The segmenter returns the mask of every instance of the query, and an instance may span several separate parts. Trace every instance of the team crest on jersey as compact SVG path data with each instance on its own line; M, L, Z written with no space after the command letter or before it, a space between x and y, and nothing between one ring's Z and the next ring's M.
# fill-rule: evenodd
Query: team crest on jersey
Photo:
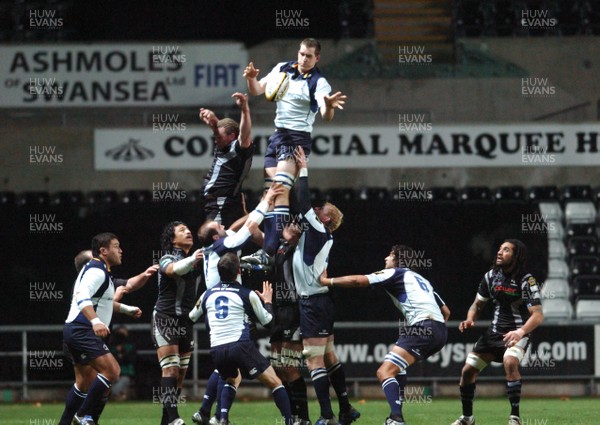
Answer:
M535 286L537 283L536 279L532 276L531 275L528 279L528 284L531 286Z

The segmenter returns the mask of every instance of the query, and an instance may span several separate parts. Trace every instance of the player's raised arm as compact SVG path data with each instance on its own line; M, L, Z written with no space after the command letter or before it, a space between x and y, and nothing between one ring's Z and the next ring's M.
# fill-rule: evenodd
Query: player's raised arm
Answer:
M163 256L160 261L160 270L168 276L172 277L175 275L182 276L190 272L196 263L202 259L203 255L202 250L198 249L193 254L188 257L184 258L180 260L176 261L174 256L170 255Z
M266 82L262 83L258 81L257 77L260 71L254 67L253 62L250 62L246 67L244 71L243 76L247 80L247 84L250 94L254 96L263 94L265 92Z
M263 292L256 291L250 294L250 301L253 311L260 323L264 326L270 323L273 319L272 312L272 307L271 303L272 299L272 288L270 282L263 282Z
M196 322L204 313L202 306L204 299L206 295L205 291L199 298L196 303L194 307L190 312L189 314L189 318L194 322Z
M252 126L250 111L248 101L248 95L237 92L232 95L236 101L236 105L241 109L240 126L239 137L240 145L244 150L251 146L252 142L251 133L251 124Z
M305 214L312 208L310 200L310 194L308 184L308 178L307 159L303 147L297 147L294 152L295 159L299 169L298 179L295 185L299 211Z

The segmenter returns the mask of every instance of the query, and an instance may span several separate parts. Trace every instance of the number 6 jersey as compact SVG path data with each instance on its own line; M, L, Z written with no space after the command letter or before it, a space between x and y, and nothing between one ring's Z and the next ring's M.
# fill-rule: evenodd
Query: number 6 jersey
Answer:
M411 326L418 322L425 320L432 320L444 322L443 317L434 296L434 291L429 281L417 273L407 268L389 268L367 275L370 284L374 286L381 286L390 296L395 306L402 312L408 323Z
M210 331L211 347L239 341L250 341L249 316L258 321L264 326L271 322L272 314L264 307L260 298L255 292L236 283L221 283L203 293L198 300L194 308L189 315L190 319L195 322L205 313ZM270 308L271 304L266 305Z

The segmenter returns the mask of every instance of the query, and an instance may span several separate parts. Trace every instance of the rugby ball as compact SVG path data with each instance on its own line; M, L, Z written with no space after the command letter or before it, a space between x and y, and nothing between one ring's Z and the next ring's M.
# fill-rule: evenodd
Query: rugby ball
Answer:
M289 86L289 75L285 72L280 72L268 79L265 89L265 96L267 100L274 102L281 100L286 94L288 90Z

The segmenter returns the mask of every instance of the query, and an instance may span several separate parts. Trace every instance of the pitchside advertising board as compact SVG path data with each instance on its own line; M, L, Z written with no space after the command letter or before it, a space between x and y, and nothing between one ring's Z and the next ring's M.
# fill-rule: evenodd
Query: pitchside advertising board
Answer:
M600 164L600 124L568 124L440 125L425 131L401 131L391 126L362 126L342 127L317 124L312 134L311 168L454 167L525 166L551 167L562 166L596 166ZM95 166L96 170L206 169L210 167L213 155L212 132L205 126L195 126L181 122L177 114L155 114L148 128L95 129ZM257 148L256 155L263 156L269 137L275 130L271 127L253 127L251 136ZM262 168L262 161L254 161L253 168Z
M247 89L242 74L247 62L247 52L242 43L204 43L200 44L146 43L142 44L109 44L73 45L0 46L0 76L2 87L0 106L13 108L26 107L101 107L173 105L231 105L231 93Z
M543 325L534 332L532 341L521 363L521 373L525 376L560 376L575 375L600 376L600 325L581 325L571 326ZM349 323L338 323L335 328L336 354L344 364L347 375L351 377L372 377L401 332L407 332L403 325L397 326L376 326L370 327L363 323L356 327ZM409 376L440 377L459 377L467 355L481 334L486 330L487 326L477 326L464 333L458 332L458 322L448 327L448 341L441 351L422 362L417 363L409 368ZM501 363L491 363L483 373L487 376L505 376ZM268 355L268 339L258 341L264 355Z

